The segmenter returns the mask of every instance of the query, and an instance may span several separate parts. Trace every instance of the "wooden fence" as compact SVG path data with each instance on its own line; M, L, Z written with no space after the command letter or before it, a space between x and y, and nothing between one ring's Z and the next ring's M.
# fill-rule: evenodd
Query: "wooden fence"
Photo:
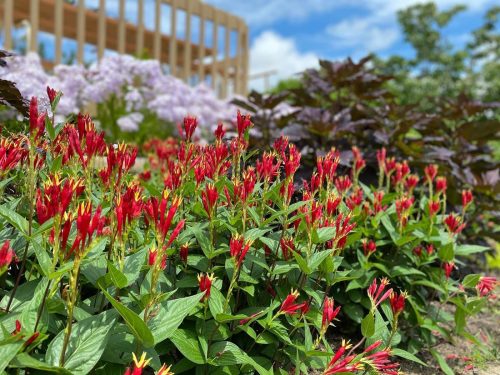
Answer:
M76 40L76 61L83 64L85 43L96 46L97 58L101 58L107 50L113 50L123 54L140 55L146 50L155 58L168 65L171 74L187 82L202 81L209 77L212 86L220 97L226 97L231 89L232 93L245 94L247 90L248 70L248 29L246 23L240 18L197 0L154 0L154 31L145 27L145 0L132 0L137 2L137 23L132 23L126 20L127 5L131 2L124 0L118 0L118 17L110 17L106 12L106 0L98 0L98 9L94 10L86 8L85 0L75 0L73 4L60 0L0 0L0 17L4 38L4 49L13 49L13 28L24 20L29 22L29 44L26 48L30 51L38 51L38 32L42 31L53 34L55 41L55 60L48 65L59 64L62 60L63 37ZM170 30L168 34L162 32L162 10L169 7L170 19ZM198 43L192 42L194 17L198 19ZM184 23L184 38L180 38L177 34L178 23ZM211 36L207 32L207 23L211 23ZM222 27L224 35L219 35ZM223 45L218 44L224 39ZM183 11L185 17L180 17Z

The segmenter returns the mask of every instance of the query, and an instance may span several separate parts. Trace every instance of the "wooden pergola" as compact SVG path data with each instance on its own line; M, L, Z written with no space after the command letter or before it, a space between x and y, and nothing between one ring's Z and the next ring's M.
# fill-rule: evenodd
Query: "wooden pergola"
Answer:
M37 52L38 48L37 36L39 31L53 34L55 38L55 61L44 61L44 65L49 67L62 62L62 38L75 39L77 44L76 61L83 64L85 44L96 45L98 59L102 58L106 50L112 50L123 54L140 55L145 51L150 52L154 58L169 66L170 73L189 83L193 77L202 82L206 77L210 77L211 84L220 97L227 97L231 85L234 93L245 94L247 90L248 70L248 29L246 23L240 18L197 0L155 0L154 30L150 30L145 27L145 0L137 0L137 23L130 23L125 19L127 0L118 0L118 18L113 18L106 14L106 0L99 0L99 8L95 10L86 8L85 0L76 0L74 5L61 0L1 0L0 5L0 17L4 34L4 49L13 48L12 31L13 27L23 21L29 21L29 51ZM170 30L168 34L162 33L162 4L168 4L170 16ZM192 43L193 17L197 17L199 21L198 43ZM185 37L181 39L176 35L177 23L184 23ZM219 30L222 25L224 32L224 45L219 46ZM206 35L206 24L211 23L211 35ZM231 33L236 35L236 44L232 43ZM180 17L179 10L184 11L185 17ZM220 47L223 47L224 53L219 55ZM208 47L205 42L208 36L210 41Z

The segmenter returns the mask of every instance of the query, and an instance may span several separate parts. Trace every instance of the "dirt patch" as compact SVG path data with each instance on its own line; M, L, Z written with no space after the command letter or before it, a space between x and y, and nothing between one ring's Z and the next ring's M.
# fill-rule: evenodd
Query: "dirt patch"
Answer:
M482 312L469 319L467 327L469 332L481 341L485 343L484 349L480 348L472 342L461 337L455 337L455 341L453 345L447 342L443 342L433 348L445 358L449 366L458 374L489 375L500 375L500 299L497 298ZM430 365L427 367L421 366L413 362L401 360L402 369L406 375L433 375L442 373L437 363L429 352L424 352L418 356L426 363Z

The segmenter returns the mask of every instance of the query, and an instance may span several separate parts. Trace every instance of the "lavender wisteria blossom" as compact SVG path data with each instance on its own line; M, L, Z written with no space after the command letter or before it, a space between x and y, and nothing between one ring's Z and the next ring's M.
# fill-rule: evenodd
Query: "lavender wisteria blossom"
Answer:
M10 58L7 67L0 67L0 76L17 83L21 93L27 98L34 96L41 98L46 96L45 92L47 85L64 93L58 107L58 114L66 116L84 110L91 104L108 103L112 98L123 106L126 113L119 118L117 125L124 131L136 131L145 115L149 110L161 120L179 124L187 114L198 117L201 127L208 131L216 126L219 121L229 121L234 116L235 108L227 101L219 100L211 89L203 83L192 88L180 80L164 73L159 62L155 60L141 60L125 55L114 55L106 57L86 68L80 65L59 65L55 67L52 74L45 73L38 54L30 53L25 56L17 56ZM48 109L48 103L41 102L41 106Z

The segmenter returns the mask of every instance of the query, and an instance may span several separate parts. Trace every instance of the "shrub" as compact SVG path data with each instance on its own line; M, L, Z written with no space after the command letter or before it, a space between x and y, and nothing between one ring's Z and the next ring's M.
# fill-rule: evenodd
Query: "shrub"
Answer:
M317 169L299 191L295 178L300 167L301 153L285 138L276 139L273 150L253 155L247 152L250 118L237 113L237 137L227 141L222 124L215 130L215 143L202 146L191 142L197 125L196 118L185 118L182 142L154 142L156 168L144 175L130 173L138 151L126 144L108 145L88 116L79 116L76 123L56 127L45 113L39 113L36 99L31 100L28 136L20 133L1 140L3 203L0 207L1 229L0 272L4 272L0 343L0 369L26 368L63 373L117 373L138 374L148 365L161 374L186 372L284 374L294 369L297 373L318 370L326 374L371 372L396 375L399 366L392 355L419 361L415 354L441 340L458 333L477 341L466 329L466 317L479 311L496 288L496 279L473 274L458 279L459 256L485 249L459 243L469 207L475 203L471 192L465 190L461 212L447 212L444 186L437 167L429 164L422 180L412 174L407 161L399 162L379 151L380 180L372 187L359 182L366 164L359 149L353 149L354 162L348 174L336 173L341 158L335 149L317 160ZM454 317L442 310L442 305L454 305ZM340 338L348 336L357 340L355 346ZM54 111L60 94L50 99ZM105 157L104 167L96 167L99 157ZM447 363L432 350L443 367Z
M124 55L107 56L99 62L87 67L79 65L57 65L52 74L46 73L43 68L38 55L31 53L26 56L8 57L0 69L0 74L3 79L15 82L24 98L43 97L47 85L63 92L58 108L58 113L66 116L75 115L90 106L95 106L96 119L110 141L127 140L141 144L153 134L164 137L172 134L176 131L175 124L181 122L186 114L197 113L203 131L199 134L211 133L210 126L218 121L228 120L233 112L232 107L224 101L217 98L215 93L203 83L193 88L176 78L164 73L161 64L154 60L142 60ZM40 106L50 108L48 100L42 98Z

